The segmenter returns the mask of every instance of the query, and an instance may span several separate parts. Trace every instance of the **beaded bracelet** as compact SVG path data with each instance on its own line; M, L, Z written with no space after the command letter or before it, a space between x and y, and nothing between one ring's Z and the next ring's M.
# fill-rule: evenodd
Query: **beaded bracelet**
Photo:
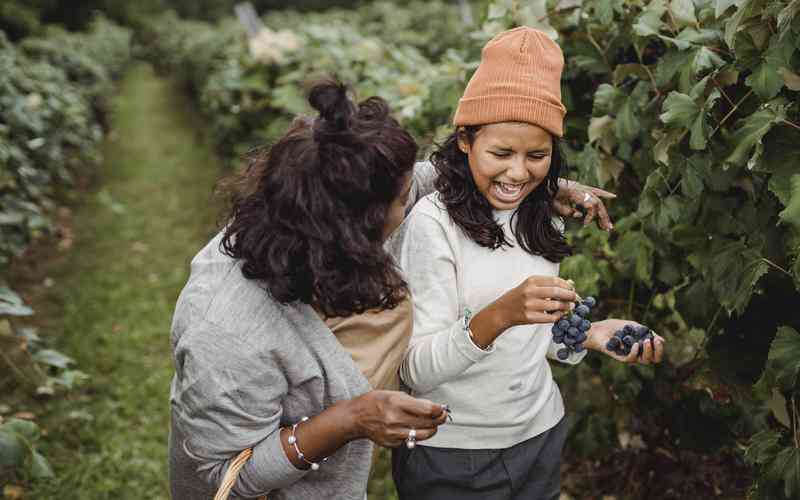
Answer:
M319 462L312 462L306 459L304 454L300 451L296 435L296 430L300 423L308 421L310 417L304 416L301 420L293 425L291 430L291 434L287 440L290 445L292 445L299 459L311 466L311 470L315 471L319 470L320 466ZM324 457L320 462L325 463L328 461L328 457Z

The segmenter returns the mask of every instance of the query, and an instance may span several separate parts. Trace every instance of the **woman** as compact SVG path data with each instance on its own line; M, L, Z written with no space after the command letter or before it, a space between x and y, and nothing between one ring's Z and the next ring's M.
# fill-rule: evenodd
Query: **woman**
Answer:
M392 447L429 439L446 420L446 405L374 387L395 387L397 368L409 341L411 324L408 287L384 247L385 238L400 224L411 201L429 192L423 173L413 173L417 145L390 115L385 101L374 97L355 106L341 85L328 80L312 88L308 102L320 113L314 121L296 120L286 135L251 165L243 180L247 189L236 198L228 226L193 259L190 278L176 305L171 338L176 373L171 390L170 480L173 500L212 498L232 460L242 449L253 448L253 455L241 471L232 494L243 498L269 494L270 500L331 498L361 500L365 495L373 444ZM565 203L586 198L590 217L599 212L606 228L611 226L598 199L579 185L564 186L561 209L572 211ZM384 328L396 328L395 342L384 343Z

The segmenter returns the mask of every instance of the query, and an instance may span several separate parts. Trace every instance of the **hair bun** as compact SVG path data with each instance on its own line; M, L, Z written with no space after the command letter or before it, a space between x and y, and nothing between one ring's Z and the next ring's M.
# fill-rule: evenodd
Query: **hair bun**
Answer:
M351 119L356 111L356 107L348 97L346 85L333 79L327 79L314 84L309 93L308 103L319 112L320 117L325 123L321 124L321 134L341 132L347 130L350 126Z

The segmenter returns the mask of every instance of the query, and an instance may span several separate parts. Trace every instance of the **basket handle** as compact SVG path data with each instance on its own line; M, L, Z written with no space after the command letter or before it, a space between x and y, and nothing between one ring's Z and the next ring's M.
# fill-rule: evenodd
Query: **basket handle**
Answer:
M213 500L228 500L229 495L238 477L240 469L245 465L252 455L252 449L248 448L239 453L231 463L226 472L219 488ZM257 500L267 500L267 496L264 495Z

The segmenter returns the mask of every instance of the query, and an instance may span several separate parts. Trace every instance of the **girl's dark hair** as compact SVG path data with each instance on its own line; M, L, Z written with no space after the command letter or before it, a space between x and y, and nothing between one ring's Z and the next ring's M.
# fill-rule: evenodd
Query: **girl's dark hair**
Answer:
M457 130L438 146L430 158L437 173L435 187L451 218L471 239L481 246L494 249L504 246L514 246L507 239L501 227L494 219L491 206L474 182L466 154L459 147L459 136L472 145L481 126L467 126ZM514 234L521 247L530 254L542 256L552 262L559 262L572 253L561 232L553 225L552 218L556 215L552 208L552 202L558 190L558 178L565 167L558 137L553 136L552 162L546 179L524 199L510 222Z
M389 207L400 193L407 175L412 171L417 152L417 143L390 115L390 110L384 99L372 97L356 105L347 95L347 87L334 80L325 80L311 87L308 102L320 115L315 119L296 119L286 134L271 147L258 150L251 158L247 170L234 182L240 188L232 193L232 208L222 242L223 253L242 261L242 274L249 279L260 280L273 298L282 303L301 301L313 305L327 317L346 316L376 308L387 309L395 307L407 294L407 286L383 245L383 233Z

